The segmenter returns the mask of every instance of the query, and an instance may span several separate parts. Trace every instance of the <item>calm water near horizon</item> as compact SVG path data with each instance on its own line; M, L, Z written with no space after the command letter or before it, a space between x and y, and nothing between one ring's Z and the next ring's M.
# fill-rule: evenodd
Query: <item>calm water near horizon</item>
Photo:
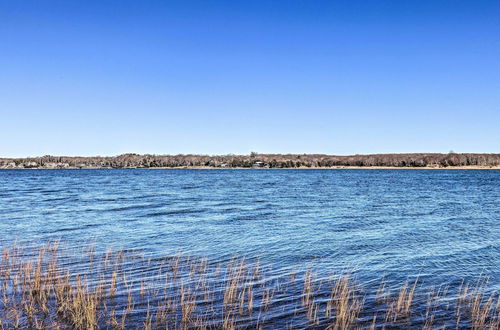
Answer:
M321 274L350 270L365 283L385 276L387 280L400 283L409 277L419 275L424 285L454 285L463 279L473 280L482 275L490 278L488 290L500 290L500 170L187 170L128 170L0 170L0 247L9 247L12 241L39 243L57 239L70 246L82 246L92 241L98 250L109 247L145 250L149 254L161 256L177 254L188 256L207 256L210 260L223 261L234 256L259 259L279 271L301 271L311 267Z

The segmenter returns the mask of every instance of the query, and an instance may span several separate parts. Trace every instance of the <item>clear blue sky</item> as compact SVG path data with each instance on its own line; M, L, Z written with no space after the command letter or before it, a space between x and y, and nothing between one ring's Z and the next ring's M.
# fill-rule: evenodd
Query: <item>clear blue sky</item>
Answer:
M214 154L259 152L347 154L405 152L500 152L500 1L235 1L34 1L0 0L0 156L73 155L113 155L128 152L165 154L188 153Z

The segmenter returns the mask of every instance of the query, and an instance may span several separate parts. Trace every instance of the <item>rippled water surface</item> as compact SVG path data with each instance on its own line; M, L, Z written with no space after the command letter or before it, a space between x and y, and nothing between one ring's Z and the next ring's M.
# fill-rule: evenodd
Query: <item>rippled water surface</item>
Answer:
M76 246L92 241L97 248L114 247L142 249L152 254L202 256L218 261L235 256L260 259L278 269L300 271L310 267L319 273L351 270L366 283L384 276L390 281L400 281L417 274L425 285L454 283L484 275L490 278L489 289L500 288L500 171L494 170L140 170L0 170L0 246L6 246L14 240L36 242L58 239Z

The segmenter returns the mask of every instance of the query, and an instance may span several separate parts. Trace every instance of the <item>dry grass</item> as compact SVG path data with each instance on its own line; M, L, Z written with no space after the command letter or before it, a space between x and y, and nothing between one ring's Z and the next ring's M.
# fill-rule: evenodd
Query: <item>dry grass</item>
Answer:
M131 251L107 251L99 254L92 248L75 255L55 244L49 244L43 248L23 249L13 246L4 249L0 266L0 329L32 328L37 329L92 329L101 328L120 329L133 328L156 329L175 329L298 328L311 327L335 329L371 329L415 327L419 328L496 329L500 328L500 300L497 294L486 294L486 283L481 281L472 285L464 284L452 294L446 287L418 295L418 279L404 284L397 290L388 288L384 281L374 293L362 291L362 286L348 274L333 277L327 280L318 278L312 271L278 276L255 262L249 263L242 260L231 260L225 263L211 263L204 259L191 259L178 256L152 259Z

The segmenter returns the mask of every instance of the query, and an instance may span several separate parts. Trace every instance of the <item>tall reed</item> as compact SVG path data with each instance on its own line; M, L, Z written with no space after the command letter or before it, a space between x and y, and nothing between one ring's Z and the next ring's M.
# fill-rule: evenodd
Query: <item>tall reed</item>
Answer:
M439 327L482 329L498 329L500 325L500 302L498 294L488 292L485 280L470 284L464 283L454 291L444 287L429 291L419 290L420 279L404 282L400 288L390 287L384 282L374 291L367 290L350 274L337 275L328 280L320 277L312 271L277 274L256 262L234 259L224 263L211 262L206 259L177 256L158 258L147 258L138 252L124 250L100 252L88 247L85 252L72 253L72 249L62 249L58 243L51 243L41 248L21 248L15 245L3 249L0 265L0 329L18 329L22 328L45 329L69 328L80 329L112 328L179 329L295 328L370 329L415 327L428 329Z

